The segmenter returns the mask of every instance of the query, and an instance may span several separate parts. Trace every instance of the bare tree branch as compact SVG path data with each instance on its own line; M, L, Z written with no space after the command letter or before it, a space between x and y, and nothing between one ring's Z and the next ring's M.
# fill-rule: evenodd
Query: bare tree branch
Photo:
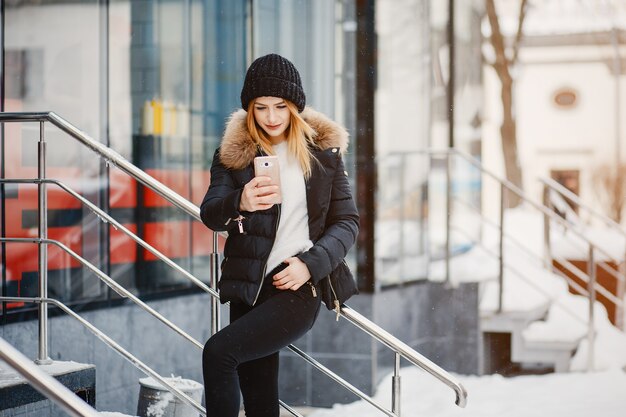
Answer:
M490 38L496 57L495 62L492 64L501 83L502 121L500 128L501 140L506 178L523 190L522 177L522 169L520 164L517 146L516 121L513 109L513 79L510 72L513 62L507 58L505 41L501 30L494 0L485 0L486 12L491 28L491 34ZM518 49L522 36L522 28L526 13L527 0L521 0L520 13L517 35L514 46ZM509 194L507 200L507 207L515 207L521 203L519 196ZM517 59L516 48L513 57Z
M513 55L510 62L514 66L516 64L518 57L519 49L521 41L523 34L523 25L526 15L527 7L528 3L527 0L522 0L520 4L520 8L518 20L518 25L515 39L513 45Z
M496 59L493 65L498 75L502 82L510 82L509 63L505 51L504 39L501 32L498 17L494 0L486 0L486 9L491 29L491 43L494 49L496 55Z

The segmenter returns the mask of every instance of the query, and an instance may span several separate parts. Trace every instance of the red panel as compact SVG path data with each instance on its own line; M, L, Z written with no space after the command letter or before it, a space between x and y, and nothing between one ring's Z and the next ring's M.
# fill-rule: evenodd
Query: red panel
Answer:
M52 184L48 184L47 188L48 204L48 208L51 209L80 208L82 204L78 200L56 185ZM37 186L31 185L20 185L19 187L18 198L23 209L37 209L38 205L38 191ZM68 184L74 191L78 191L74 184Z
M110 189L109 193L110 199L110 208L132 208L136 206L137 202L137 184L135 180L127 174L116 169L112 169L110 172Z
M210 171L206 170L200 171L197 170L192 172L192 194L191 201L199 206L201 203L208 188L210 181Z
M212 252L213 240L213 232L210 230L203 224L199 222L194 222L192 226L193 230L193 256L203 256L207 255Z
M64 244L77 254L82 256L82 228L80 224L75 226L64 228L50 228L48 234L50 239L57 240ZM79 261L69 255L56 245L48 245L48 263L49 269L62 269L80 267L83 266Z
M185 221L179 222L145 223L145 240L158 250L170 258L185 258L190 256L189 237L189 222ZM155 256L146 251L145 260L153 260L157 259Z
M137 259L137 244L132 239L122 232L112 227L110 229L110 261L112 264L129 263L134 263ZM124 224L124 226L132 232L137 233L137 227L133 224Z
M183 197L188 198L189 174L183 171L161 170L146 170L146 172L165 185L175 191ZM162 207L171 206L171 204L157 194L146 188L145 187L144 201L145 207Z

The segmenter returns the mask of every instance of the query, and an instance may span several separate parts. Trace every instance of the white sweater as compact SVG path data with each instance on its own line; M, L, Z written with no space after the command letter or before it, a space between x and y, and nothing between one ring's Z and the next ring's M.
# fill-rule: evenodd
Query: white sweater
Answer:
M309 238L308 215L304 175L300 165L294 157L288 154L287 142L285 141L272 147L279 159L282 201L280 219L275 241L267 262L267 273L272 270L287 258L294 256L311 248L313 244Z

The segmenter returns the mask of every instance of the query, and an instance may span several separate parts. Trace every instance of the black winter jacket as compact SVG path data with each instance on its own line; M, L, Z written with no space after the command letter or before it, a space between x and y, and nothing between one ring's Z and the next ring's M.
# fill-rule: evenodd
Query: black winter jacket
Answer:
M228 237L225 245L221 279L219 285L221 302L240 300L254 306L266 272L266 263L273 245L280 216L280 205L275 205L267 210L251 212L240 212L239 207L242 189L254 176L253 158L261 154L246 127L246 111L240 110L232 114L227 124L221 146L216 152L211 169L210 185L201 205L201 216L205 225L214 231L228 231ZM315 140L317 147L311 151L319 163L313 163L312 175L306 183L306 190L310 238L315 246L298 256L307 266L315 284L329 275L339 264L355 242L359 226L359 218L341 156L348 146L348 133L340 126L320 113L306 107L301 115L317 133ZM236 220L240 215L244 217L242 221L243 234Z

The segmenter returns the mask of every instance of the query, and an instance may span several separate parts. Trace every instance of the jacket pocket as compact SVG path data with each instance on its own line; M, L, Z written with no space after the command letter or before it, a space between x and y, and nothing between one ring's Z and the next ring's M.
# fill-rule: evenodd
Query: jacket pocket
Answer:
M334 310L337 314L337 320L339 317L340 309L342 304L354 295L358 294L358 289L353 276L345 260L342 260L336 268L326 277L320 283L321 295L322 299L328 310Z

